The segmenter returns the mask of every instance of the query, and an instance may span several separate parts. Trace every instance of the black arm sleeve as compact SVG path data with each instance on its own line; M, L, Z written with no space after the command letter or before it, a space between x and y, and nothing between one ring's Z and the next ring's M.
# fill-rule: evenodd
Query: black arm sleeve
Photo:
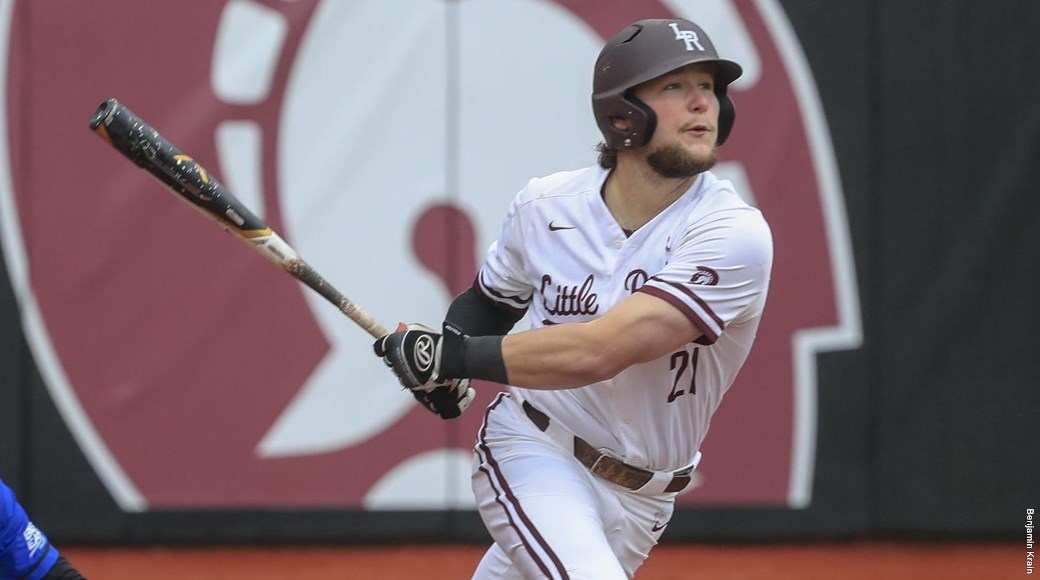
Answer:
M469 336L501 336L507 334L524 315L526 311L510 309L498 305L483 297L472 287L457 296L451 304L445 317L445 323L453 326Z

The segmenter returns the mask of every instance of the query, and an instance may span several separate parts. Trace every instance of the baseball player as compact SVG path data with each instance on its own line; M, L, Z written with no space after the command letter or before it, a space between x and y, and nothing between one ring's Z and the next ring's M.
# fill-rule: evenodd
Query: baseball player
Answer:
M0 479L0 580L83 580L83 578L49 541L46 535L29 520L27 514L17 500L13 491Z
M426 407L446 419L462 413L473 398L468 379L484 379L512 386L493 400L477 435L473 487L482 517L495 542L483 558L473 578L630 578L645 560L672 516L675 498L689 486L710 421L750 351L765 304L772 263L772 234L761 213L741 200L732 185L709 172L736 118L726 87L743 73L739 64L721 58L701 27L682 18L636 21L608 40L595 65L592 107L603 136L597 165L531 180L515 199L472 287L452 301L440 333L414 323L374 343L375 351ZM530 314L533 329L508 334L524 313Z

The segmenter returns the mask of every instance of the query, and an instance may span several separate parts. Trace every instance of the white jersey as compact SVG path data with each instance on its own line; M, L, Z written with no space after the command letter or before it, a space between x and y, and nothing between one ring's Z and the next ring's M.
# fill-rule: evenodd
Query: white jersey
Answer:
M762 214L735 194L732 184L706 172L697 177L682 197L628 237L611 214L600 194L609 171L594 166L531 180L512 203L497 241L492 244L477 279L478 291L497 303L516 309L527 309L533 327L595 319L638 290L667 301L685 314L704 334L692 344L651 362L630 367L609 380L567 390L512 389L566 429L632 465L657 470L674 470L693 464L714 413L750 351L765 304L772 261L772 235Z

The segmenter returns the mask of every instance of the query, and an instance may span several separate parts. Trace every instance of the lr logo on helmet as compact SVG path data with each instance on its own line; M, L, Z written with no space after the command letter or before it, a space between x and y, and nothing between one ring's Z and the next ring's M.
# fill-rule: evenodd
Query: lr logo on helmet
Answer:
M703 52L705 49L700 43L696 32L691 30L680 30L678 24L673 22L668 25L674 30L677 40L682 40L685 44L687 52L695 49Z

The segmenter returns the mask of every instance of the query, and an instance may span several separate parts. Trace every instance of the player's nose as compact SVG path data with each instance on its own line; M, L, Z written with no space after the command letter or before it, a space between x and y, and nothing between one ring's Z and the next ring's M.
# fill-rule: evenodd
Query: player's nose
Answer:
M705 91L701 90L693 91L687 104L690 111L695 112L702 112L707 110L710 100L709 94Z

